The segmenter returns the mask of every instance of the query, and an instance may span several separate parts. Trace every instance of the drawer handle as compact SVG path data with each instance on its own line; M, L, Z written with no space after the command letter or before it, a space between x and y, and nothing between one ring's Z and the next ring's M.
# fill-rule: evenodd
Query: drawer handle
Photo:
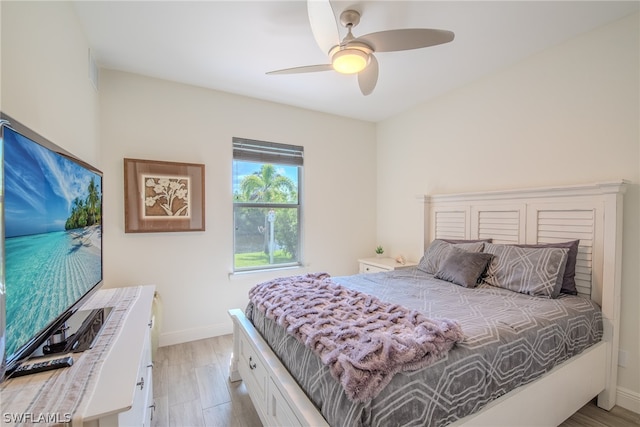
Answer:
M140 380L136 385L136 386L140 386L140 390L143 390L144 384L144 379L142 376Z
M257 366L255 362L253 362L251 355L249 358L249 368L252 370L256 368Z
M151 421L153 421L153 418L155 411L156 408L155 401L153 401L153 404L149 406L149 409L151 409L150 418Z

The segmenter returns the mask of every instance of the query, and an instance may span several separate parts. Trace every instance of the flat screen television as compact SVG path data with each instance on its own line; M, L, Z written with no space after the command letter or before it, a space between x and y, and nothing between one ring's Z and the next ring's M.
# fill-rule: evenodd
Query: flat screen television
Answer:
M4 240L3 261L0 273L0 315L4 312L4 320L0 319L0 351L4 345L3 369L0 369L0 381L8 377L23 360L27 359L55 336L89 296L101 286L103 278L102 245L102 173L6 115L1 114L2 165L3 169L0 202L2 203Z

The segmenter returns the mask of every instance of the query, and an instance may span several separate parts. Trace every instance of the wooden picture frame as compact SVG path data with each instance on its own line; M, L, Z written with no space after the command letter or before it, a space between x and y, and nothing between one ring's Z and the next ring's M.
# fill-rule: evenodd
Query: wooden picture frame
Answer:
M205 185L203 164L169 162L124 158L124 193L125 233L160 232L205 231L205 208L204 193Z

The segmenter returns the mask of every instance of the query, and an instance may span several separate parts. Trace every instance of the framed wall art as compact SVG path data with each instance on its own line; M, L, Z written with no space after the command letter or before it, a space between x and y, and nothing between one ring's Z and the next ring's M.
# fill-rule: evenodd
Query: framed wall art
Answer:
M124 158L124 191L125 233L157 232L205 231L204 175L204 165L200 164L145 160Z

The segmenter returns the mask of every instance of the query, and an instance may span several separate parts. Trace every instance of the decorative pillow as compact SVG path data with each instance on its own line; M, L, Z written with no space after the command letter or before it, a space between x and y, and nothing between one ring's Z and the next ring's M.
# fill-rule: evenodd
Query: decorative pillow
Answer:
M540 244L530 245L515 245L519 247L542 248L546 247L557 248L568 248L568 255L561 288L560 292L573 295L577 295L578 293L576 288L575 275L579 240L572 241L557 243Z
M494 256L484 252L470 252L454 246L449 252L449 254L440 264L440 266L434 277L440 279L448 281L467 288L474 288L485 271L489 263Z
M471 252L481 252L484 246L485 242L478 242L454 244L448 243L440 239L435 239L430 245L425 252L417 267L420 270L430 274L434 274L438 271L440 264L448 255L451 248L456 247Z
M525 294L549 298L554 298L559 295L567 258L568 248L524 248L513 245L501 245L486 243L483 251L495 255L488 267L484 282L490 285L511 290Z

